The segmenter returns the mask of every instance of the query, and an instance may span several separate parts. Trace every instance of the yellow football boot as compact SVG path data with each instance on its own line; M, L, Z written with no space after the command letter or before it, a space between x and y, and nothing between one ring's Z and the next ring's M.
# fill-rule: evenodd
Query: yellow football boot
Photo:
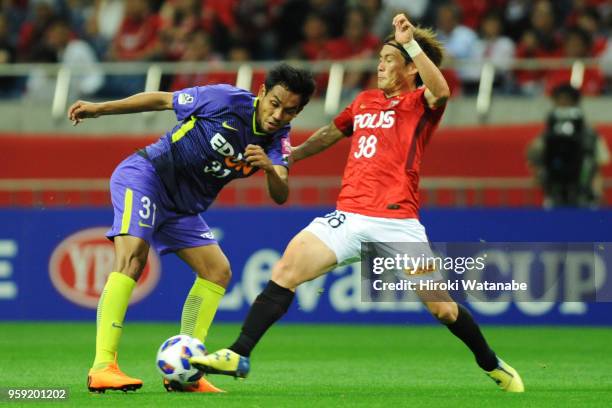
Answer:
M524 385L520 376L516 370L502 360L498 358L498 367L491 371L485 373L492 379L493 379L502 390L508 392L524 392Z
M246 378L249 372L250 368L249 358L240 355L229 349L223 349L205 356L193 357L188 360L192 366L207 374L219 374L242 378Z

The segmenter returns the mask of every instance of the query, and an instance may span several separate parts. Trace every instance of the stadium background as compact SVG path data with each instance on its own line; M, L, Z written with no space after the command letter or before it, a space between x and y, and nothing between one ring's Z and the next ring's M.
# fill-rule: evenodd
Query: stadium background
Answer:
M295 121L292 144L299 144L314 130L328 122L361 89L371 86L380 39L388 33L390 16L403 8L415 22L435 27L449 45L444 71L454 91L442 124L425 152L421 183L422 220L432 241L612 241L612 166L603 166L604 186L600 208L581 209L542 209L542 194L526 161L527 146L542 130L551 105L548 95L555 85L567 81L583 91L586 117L608 144L612 146L612 121L609 111L612 88L612 6L603 0L522 1L518 0L397 1L249 0L146 1L14 0L0 3L0 324L5 334L29 333L27 321L82 321L93 327L96 301L112 263L112 248L102 237L112 218L107 181L113 169L125 156L159 137L176 121L172 113L138 114L88 120L74 128L65 118L66 107L75 99L102 100L121 97L143 90L170 90L209 83L227 82L257 90L269 66L282 59L310 68L317 74L318 94ZM316 158L301 162L291 170L291 196L286 206L276 208L266 196L261 175L231 183L204 217L214 229L232 265L233 279L214 323L241 321L289 239L313 218L333 208L349 143L344 140ZM340 269L302 287L285 322L302 323L402 324L409 323L435 324L417 303L371 304L360 302L358 266ZM564 303L560 297L543 299L534 294L534 303L499 302L471 307L480 323L500 325L535 325L611 326L612 309L608 303ZM183 298L192 282L191 272L172 255L158 259L154 255L127 315L127 321L179 321ZM172 333L171 325L161 325L159 340ZM93 350L93 335L84 342ZM610 336L607 327L599 335Z

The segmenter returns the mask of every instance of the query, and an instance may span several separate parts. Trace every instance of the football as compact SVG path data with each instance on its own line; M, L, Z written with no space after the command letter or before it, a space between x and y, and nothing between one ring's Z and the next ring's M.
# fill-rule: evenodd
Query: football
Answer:
M163 342L158 351L156 361L156 366L164 378L171 382L175 381L184 384L192 383L200 379L203 373L192 367L188 359L193 356L204 356L206 350L204 345L199 340L186 335L176 335Z

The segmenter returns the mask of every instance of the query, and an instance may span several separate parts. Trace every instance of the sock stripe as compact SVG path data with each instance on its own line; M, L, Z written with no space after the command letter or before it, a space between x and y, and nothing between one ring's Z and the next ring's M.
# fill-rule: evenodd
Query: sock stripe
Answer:
M104 299L107 292L106 288L105 288L102 293L99 299L96 317L96 325L98 329L100 324L100 323L102 316L102 307L104 303Z
M197 277L184 303L181 320L181 334L189 335L204 342L208 333L209 328L214 318L221 299L225 292L225 289L219 285L201 278Z
M188 335L193 336L199 312L203 301L203 297L192 295L188 295L184 305L182 317L181 322L181 326L180 333Z

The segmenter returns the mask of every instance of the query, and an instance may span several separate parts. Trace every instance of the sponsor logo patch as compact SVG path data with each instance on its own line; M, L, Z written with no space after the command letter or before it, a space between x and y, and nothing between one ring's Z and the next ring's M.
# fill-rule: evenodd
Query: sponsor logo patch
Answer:
M193 103L194 99L195 98L191 95L186 93L182 93L178 95L178 104L181 105L189 104Z

